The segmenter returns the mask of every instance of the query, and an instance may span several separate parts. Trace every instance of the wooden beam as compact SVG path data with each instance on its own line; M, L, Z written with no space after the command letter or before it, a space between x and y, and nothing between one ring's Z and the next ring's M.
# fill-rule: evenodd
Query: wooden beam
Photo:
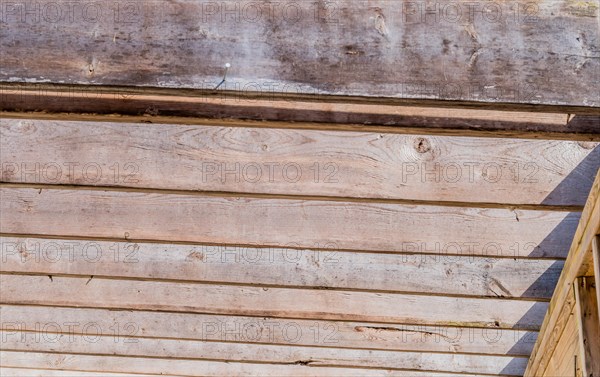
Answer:
M327 377L347 376L352 377L485 377L481 375L390 370L349 368L323 367L313 367L300 363L296 365L287 365L243 363L196 360L183 360L86 355L25 352L0 351L0 362L3 367L18 368L35 368L71 371L83 371L136 374L171 375L197 377L232 375L245 377L276 376L307 377L317 375Z
M500 329L489 327L479 328L402 324L343 321L332 321L309 319L293 319L184 313L56 307L45 306L1 305L0 309L1 329L9 333L16 331L37 331L68 334L81 329L87 324L93 323L105 334L115 333L111 328L116 324L120 324L123 336L129 335L135 337L223 342L241 342L261 344L286 345L417 352L430 353L484 354L488 355L529 356L537 335L535 331ZM131 323L133 327L123 328Z
M28 377L124 377L127 375L120 373L92 372L70 371L60 370L42 369L20 368L10 368L0 367L0 374L4 377L22 377L25 375ZM157 375L143 374L136 374L135 377L153 377ZM164 374L165 377L174 377L176 376Z
M547 377L566 376L581 377L580 370L580 354L579 349L580 335L577 328L577 320L572 312L564 326L562 334L558 340L554 349L548 350L547 364L539 375Z
M541 0L534 4L492 3L464 3L431 5L422 0L399 5L385 0L328 3L285 0L275 4L257 5L254 1L244 0L231 4L192 0L137 2L120 1L96 5L93 12L86 6L74 6L67 0L41 0L31 9L21 2L3 9L2 20L7 26L1 31L1 81L17 82L122 85L215 89L225 76L225 63L231 63L226 80L218 89L259 93L271 96L275 93L297 93L304 96L353 96L379 99L415 98L510 103L537 103L555 105L600 106L596 94L599 62L593 42L597 37L598 5L594 2L575 3L568 0Z
M488 258L465 256L398 255L281 248L230 247L202 245L166 244L0 237L1 259L0 272L52 275L88 275L125 278L167 280L190 282L208 282L329 289L344 289L492 297L516 297L534 299L550 299L563 266L563 260L537 259Z
M558 282L546 316L527 368L525 376L537 376L544 372L547 361L547 354L554 349L557 343L557 333L562 333L566 322L566 316L570 315L574 303L573 282L577 277L584 276L593 269L592 252L592 242L600 232L600 171L599 171L589 196L580 221L574 236L568 257Z
M583 206L593 182L593 177L600 167L600 143L564 141L544 141L505 139L500 143L495 139L483 138L385 134L181 125L84 122L2 119L0 123L0 164L0 180L4 182L51 184L68 184L182 190L325 196L445 202L464 202L525 205ZM168 171L169 180L163 179Z
M144 357L183 360L200 360L230 362L250 362L285 365L304 364L314 367L338 367L371 368L390 370L426 370L436 372L483 374L522 376L527 364L527 357L520 357L481 355L470 355L447 353L402 352L373 350L359 350L340 348L305 347L226 342L202 342L189 340L138 338L126 338L119 334L98 335L96 329L85 332L62 334L48 334L44 332L0 332L2 349L6 351L41 352L111 356ZM290 336L294 336L296 329L289 331Z
M281 318L294 318L419 324L502 328L538 331L548 306L548 303L523 300L455 297L424 295L346 291L275 288L172 282L160 282L110 279L90 277L33 276L1 274L0 279L2 286L1 303L16 305L41 305L160 311L256 316L271 316Z
M197 111L205 107L194 104L189 106L191 111L175 111L170 107L158 113L167 115L150 115L137 110L133 104L114 104L109 100L82 101L82 105L73 105L71 100L61 98L41 103L24 98L19 106L0 101L0 117L8 119L69 120L96 122L115 122L124 123L204 125L208 124L235 127L370 132L418 135L425 133L432 135L530 139L584 141L600 142L600 136L596 131L600 117L595 115L546 114L532 113L540 116L536 118L530 113L522 113L481 110L454 109L434 108L409 108L404 111L396 106L389 106L392 114L383 116L373 115L381 106L367 109L370 113L358 115L339 114L336 105L330 104L325 110L307 114L302 113L302 108L306 103L296 103L298 109L285 113L278 111L269 117L269 107L239 112L227 105L217 111ZM168 103L163 106L180 106ZM398 118L394 120L394 114L399 113ZM0 83L0 94L3 87Z
M600 287L600 236L596 236L592 242L593 260L593 274L595 278L595 282L597 289L596 289L598 308L598 312L600 312L600 289L597 287Z
M600 319L598 310L597 289L595 284L594 277L580 277L575 280L574 286L576 297L575 314L578 327L581 364L583 371L583 376L588 377L595 377L600 376Z
M331 248L341 250L375 251L497 257L532 257L563 258L580 217L579 213L548 211L468 208L436 206L256 198L235 196L166 194L158 192L62 188L42 186L30 187L3 184L0 188L0 233L107 238L133 240L180 241L220 244L307 248Z

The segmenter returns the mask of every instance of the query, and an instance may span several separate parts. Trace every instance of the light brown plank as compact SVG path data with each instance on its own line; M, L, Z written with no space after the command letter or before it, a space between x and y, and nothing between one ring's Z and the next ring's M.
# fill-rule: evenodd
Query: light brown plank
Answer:
M226 375L245 376L297 376L306 377L318 375L328 377L350 376L363 377L379 376L406 377L484 377L470 374L439 373L412 371L400 371L348 368L322 367L314 367L302 365L283 365L242 363L196 360L181 360L83 355L21 352L1 351L0 356L0 361L3 367L22 368L36 368L63 370L120 373L190 376L222 376Z
M592 242L596 235L600 233L600 170L597 175L592 188L571 245L568 257L558 282L557 287L549 305L548 313L545 318L526 371L525 376L538 376L545 368L548 351L556 347L557 338L556 333L562 333L566 322L565 317L572 312L572 308L574 304L574 296L572 283L577 277L586 275L589 270L593 269Z
M547 365L544 371L540 376L554 377L565 376L581 377L576 372L576 367L578 370L580 364L578 359L580 358L578 342L579 342L579 335L577 327L577 321L573 312L569 317L564 327L564 330L555 348L547 351L551 356Z
M446 352L516 356L529 356L538 333L530 331L490 328L474 328L404 324L400 325L344 321L333 321L214 315L185 313L169 313L121 310L1 305L0 309L1 329L11 333L15 331L36 331L44 333L72 333L76 331L84 332L90 326L100 334L115 334L116 329L124 336L171 339L184 339L202 341L227 341L287 345L423 352Z
M400 323L507 328L530 330L538 330L548 306L547 303L522 300L494 299L397 294L277 288L245 287L226 285L173 283L89 278L7 275L2 274L0 278L2 285L1 304L20 304L149 310L273 317Z
M121 122L232 125L236 126L328 130L342 130L412 134L460 135L465 136L592 141L600 141L597 131L600 120L600 110L592 108L572 108L564 109L528 104L499 106L495 104L490 107L512 111L504 111L476 108L476 103L463 104L445 101L403 101L399 104L387 105L365 102L333 102L323 98L317 101L294 99L267 99L245 98L240 94L192 90L185 91L156 88L128 87L124 88L78 85L30 84L0 84L0 117ZM45 112L34 112L41 109Z
M530 112L475 110L471 114L466 106L454 109L442 107L448 102L436 105L441 107L409 107L391 106L387 107L394 114L384 115L385 119L370 121L371 113L365 115L363 119L355 119L349 115L341 116L335 109L337 104L327 104L327 111L315 111L319 116L296 112L296 108L301 110L307 102L295 102L292 120L281 115L279 109L267 121L263 116L271 107L262 106L259 112L244 107L246 113L228 117L232 111L229 103L216 113L203 111L202 102L188 104L189 97L177 97L174 101L159 95L146 96L138 94L125 94L114 88L79 86L75 89L66 88L66 93L53 89L20 88L5 88L5 84L0 83L0 119L132 123L154 124L206 125L226 127L267 128L330 131L341 131L411 135L422 135L459 136L493 138L511 138L537 140L560 140L590 142L600 142L600 136L596 131L600 115L577 115L562 113L541 113L537 106L527 107ZM142 114L148 107L147 101L157 101L167 115L156 115ZM72 91L86 93L87 90L100 91L91 102L87 93L73 98ZM128 97L133 96L134 101L120 100L123 96ZM179 100L184 101L186 110L182 112ZM583 108L576 110L585 113L584 109L593 113L593 108ZM373 112L385 106L373 105ZM41 90L44 94L41 103L38 94ZM395 114L399 118L393 121L388 118ZM338 105L352 109L355 105ZM177 110L163 107L173 105ZM141 103L135 101L139 95ZM128 92L137 88L127 88ZM44 112L34 111L44 108ZM548 111L557 109L550 107ZM18 104L11 105L16 100Z
M500 143L496 139L480 138L293 130L154 124L135 124L2 119L0 123L0 164L0 180L4 182L130 187L181 190L220 191L265 194L279 194L436 201L583 206L593 182L593 178L600 165L600 144L568 141L544 141L505 139Z
M523 357L518 358L503 356L477 355L460 355L449 353L399 352L375 350L358 350L338 348L316 348L312 347L261 345L245 343L202 342L186 340L135 338L125 338L119 333L108 336L97 336L96 328L80 333L57 334L18 332L0 332L2 349L10 351L68 353L113 356L144 357L195 360L207 360L229 362L253 362L292 365L297 364L305 364L317 367L321 366L413 370L424 370L442 372L484 374L500 374L516 376L522 376L527 364L527 358Z
M214 89L223 78L225 63L231 63L226 82L218 89L257 93L271 99L275 93L311 95L320 99L326 95L396 98L425 98L513 103L537 103L559 105L598 106L597 89L599 63L593 41L598 37L598 5L594 2L579 3L566 0L541 0L534 3L472 3L440 4L431 11L429 5L420 1L403 4L385 0L323 3L284 1L266 7L246 0L231 4L192 0L98 3L93 11L83 5L69 8L66 0L41 0L31 13L26 13L25 3L20 3L3 14L2 49L7 52L0 57L1 81L20 82L70 83ZM46 11L49 3L60 10L59 14Z
M476 255L514 257L564 257L580 217L579 213L549 211L467 208L437 206L343 202L208 196L102 190L84 190L35 188L1 185L0 190L0 233L101 237L137 240L153 240L273 246L279 247L320 248L330 245L336 249L442 254Z
M598 307L598 311L600 314L600 289L597 288L600 286L600 236L596 236L592 242L593 262L593 274L595 278L595 282L597 289L596 290Z
M580 277L575 280L574 284L574 288L576 296L575 313L577 326L577 330L579 335L579 350L580 362L583 372L583 376L600 376L600 322L598 310L597 294L594 277Z
M17 368L10 368L0 367L0 374L4 377L124 377L128 375L121 373L92 372L70 371L59 370L43 369ZM145 377L154 376L156 375L140 374L136 374L135 377ZM169 377L174 376L164 374L163 376Z
M1 260L0 271L10 273L81 275L145 279L154 279L315 288L370 290L492 297L516 297L538 299L550 299L563 265L563 260L496 258L407 254L399 255L347 252L332 250L321 250L173 244L133 243L33 238L0 237Z

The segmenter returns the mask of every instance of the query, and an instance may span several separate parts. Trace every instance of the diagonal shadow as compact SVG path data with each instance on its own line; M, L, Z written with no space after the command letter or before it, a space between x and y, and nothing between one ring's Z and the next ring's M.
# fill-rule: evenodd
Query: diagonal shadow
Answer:
M596 175L600 167L600 146L595 146L589 155L574 169L560 183L544 200L542 204L570 201L584 205L588 197ZM531 253L530 257L552 257L567 258L581 216L581 212L573 212L566 216ZM556 262L543 274L524 292L523 296L538 297L540 293L548 290L553 294L559 277L558 270L562 271L565 262L561 260ZM516 329L537 327L538 331L547 313L548 303L538 302L518 321ZM532 331L518 341L507 353L509 355L526 349L531 352L537 338L538 332ZM512 362L503 369L502 373L513 371L520 366Z
M573 203L581 206L585 205L588 196L597 172L600 168L600 146L591 143L589 148L593 148L591 152L558 184L553 191L548 194L541 204L545 204L550 205L558 203ZM585 149L588 144L580 141L580 145Z

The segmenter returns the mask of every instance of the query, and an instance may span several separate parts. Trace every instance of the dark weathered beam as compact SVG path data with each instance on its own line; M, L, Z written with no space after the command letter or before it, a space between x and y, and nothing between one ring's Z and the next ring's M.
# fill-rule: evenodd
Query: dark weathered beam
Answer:
M0 37L0 82L19 82L118 85L215 89L224 78L226 63L231 65L219 90L261 93L289 93L312 96L330 95L378 98L383 104L387 99L412 98L511 103L536 103L554 105L599 106L600 57L598 53L598 1L540 0L535 2L497 1L428 2L421 0L399 3L391 0L361 1L300 1L258 2L251 0L219 2L205 0L81 2L62 0L2 2Z
M389 104L381 104L376 101L362 98L331 96L292 96L284 97L246 93L180 89L89 86L81 85L25 84L0 84L0 109L2 117L22 118L85 119L119 121L139 122L200 124L212 121L243 123L248 126L308 129L322 129L406 133L425 133L448 135L473 135L487 137L543 138L594 141L600 140L600 108L535 105L416 100L397 100Z

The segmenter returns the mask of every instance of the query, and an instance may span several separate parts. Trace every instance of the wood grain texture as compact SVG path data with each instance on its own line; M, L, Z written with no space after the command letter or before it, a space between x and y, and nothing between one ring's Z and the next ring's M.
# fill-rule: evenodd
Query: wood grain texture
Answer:
M61 370L42 369L20 368L10 368L0 367L0 374L4 377L77 377L124 377L128 375L119 373L93 372L69 371ZM157 375L141 374L136 374L135 377L144 377L155 376ZM172 375L163 374L162 376L171 377L175 377Z
M544 371L540 376L554 377L559 376L567 376L580 377L580 365L579 340L580 334L577 328L577 320L573 312L564 326L564 330L555 348L547 351L551 356Z
M172 244L134 243L28 238L0 237L2 260L0 272L52 275L83 275L143 279L228 283L254 285L285 286L321 289L346 289L493 297L517 297L535 299L549 299L562 270L563 261L548 259L494 259L479 257L376 254L319 250Z
M122 88L98 86L41 84L8 84L0 82L0 108L2 117L20 117L24 115L41 118L60 117L64 120L84 119L94 117L98 120L115 121L123 117L131 118L129 122L201 124L209 122L234 122L248 126L305 129L351 130L369 132L377 132L450 135L591 141L600 141L597 131L600 126L600 109L581 107L550 107L535 105L460 103L445 101L414 101L401 101L392 105L354 101L335 100L320 96L313 100L305 99L247 98L238 93L229 93L198 90L180 90L132 87Z
M278 376L307 377L314 376L337 377L341 376L358 377L462 377L483 377L483 375L388 370L326 367L314 367L303 365L285 365L242 363L196 360L180 360L126 357L43 353L1 351L0 360L3 367L22 368L37 368L76 371L84 371L138 374L171 375L196 377L197 376L222 376L226 375L262 377L267 376Z
M4 10L1 36L3 54L0 60L2 81L199 88L215 88L224 77L224 64L231 63L226 82L219 89L262 93L269 96L278 93L396 98L421 98L563 105L598 106L597 86L600 64L595 47L598 41L598 7L596 2L540 0L532 4L497 2L439 4L433 8L421 0L398 6L395 1L319 2L300 2L289 0L266 6L247 0L228 4L194 0L131 2L123 0L89 7L84 4L70 8L67 0L42 0L28 14L24 4ZM46 10L51 2L53 11Z
M2 274L0 280L3 289L0 298L2 304L63 306L164 311L292 318L338 320L419 324L507 328L538 331L548 307L547 303L522 300L465 298L384 293L349 292L280 288L244 287L227 285L156 282L90 278L8 275Z
M222 342L227 341L266 344L401 351L496 355L519 356L529 356L538 333L532 331L500 329L491 327L475 328L405 324L397 325L382 323L275 318L271 317L248 317L185 313L54 307L1 305L0 309L1 329L10 333L17 331L39 331L49 333L63 333L86 332L86 325L93 323L99 334L118 334L137 337Z
M593 262L593 274L595 278L596 292L597 295L598 311L600 313L600 259L600 235L597 235L592 242Z
M600 122L600 116L588 115L549 114L548 119L544 113L523 113L524 119L519 116L511 121L514 111L472 110L483 113L470 115L473 119L464 117L465 109L449 109L457 113L442 113L446 108L419 108L417 116L399 114L401 120L391 124L372 123L365 119L362 123L334 123L335 117L327 122L307 121L300 114L297 121L287 121L275 114L273 120L260 118L264 111L256 112L254 117L231 118L225 110L217 117L201 113L193 116L188 113L166 112L171 115L150 115L131 110L127 103L117 104L100 100L83 102L86 106L71 98L61 98L58 103L53 99L48 99L40 103L31 101L27 96L18 96L24 105L12 107L2 100L2 86L0 82L0 119L105 122L155 124L208 125L227 127L268 128L331 131L341 131L411 135L420 135L426 133L430 135L483 137L490 138L512 138L534 140L560 140L590 142L600 142L600 135L596 131ZM389 106L394 109L398 106Z
M0 189L0 233L102 237L137 240L181 241L286 247L317 248L329 245L334 249L362 250L417 253L473 255L515 257L564 257L580 217L579 213L548 211L469 208L416 205L357 203L350 202L208 196L102 190L85 190L34 188L4 185Z
M411 200L545 205L583 206L600 165L600 143L564 141L503 139L500 144L497 139L483 138L344 132L155 124L113 123L2 119L0 123L0 180L4 182L57 184L74 184L201 191L219 191L266 194L280 194Z
M565 342L565 337L573 335L565 333L567 325L573 326L573 316L575 301L575 294L571 284L571 288L562 307L555 309L558 313L553 315L556 316L553 328L544 327L550 316L547 312L542 327L544 334L543 348L542 348L539 334L535 345L533 349L525 376L532 376L543 375L551 362L555 351L561 342ZM537 371L538 374L530 374L529 369Z
M254 362L285 365L304 364L312 366L370 368L390 370L423 370L443 372L522 376L527 364L527 358L523 357L518 358L505 356L475 355L461 355L449 353L399 352L375 350L356 350L340 348L323 348L292 346L259 345L246 343L203 342L184 340L136 338L125 338L119 335L100 336L88 333L55 334L16 332L0 332L3 350L12 351L65 353L110 356L144 357L192 360L207 360L229 362ZM34 341L39 335L40 341Z
M574 294L572 284L577 277L586 275L588 271L593 270L592 242L600 232L600 170L597 175L592 188L571 245L568 256L549 306L548 313L545 318L526 371L525 376L537 376L543 371L547 361L547 354L556 347L557 339L556 333L563 333L566 317L573 311L574 301Z
M575 314L579 339L579 351L578 353L582 370L585 377L593 377L600 376L600 319L598 309L597 295L594 277L580 277L575 280L574 284L574 288L576 296Z

